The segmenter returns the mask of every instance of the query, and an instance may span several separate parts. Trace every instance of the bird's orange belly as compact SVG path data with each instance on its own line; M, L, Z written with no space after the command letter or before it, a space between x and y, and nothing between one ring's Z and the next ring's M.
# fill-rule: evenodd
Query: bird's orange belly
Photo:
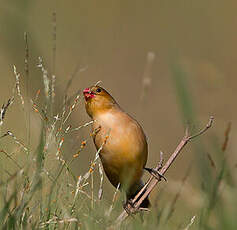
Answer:
M127 143L129 140L129 138L121 136L116 138L117 139L113 138L113 133L111 133L107 141L104 145L102 150L100 153L100 157L106 174L110 182L116 187L120 184L124 188L130 193L132 193L133 188L135 184L139 184L142 176L144 164L146 163L146 150L144 151L141 147L140 149L135 147L131 148L131 143ZM98 149L103 142L100 138L95 139L95 143Z
M143 166L142 168L143 163L138 160L132 160L134 159L128 160L128 158L124 159L121 159L121 156L114 157L109 157L105 156L102 151L101 156L101 158L104 169L106 174L113 185L117 187L118 183L122 184L126 184L127 183L132 184L140 180L142 174Z

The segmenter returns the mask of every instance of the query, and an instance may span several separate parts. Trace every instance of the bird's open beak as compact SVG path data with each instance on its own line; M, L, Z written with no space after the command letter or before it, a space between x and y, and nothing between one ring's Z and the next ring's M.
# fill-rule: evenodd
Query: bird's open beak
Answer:
M89 89L91 88L87 88L83 90L83 95L84 93L85 100L87 100L94 97L95 96L94 93Z

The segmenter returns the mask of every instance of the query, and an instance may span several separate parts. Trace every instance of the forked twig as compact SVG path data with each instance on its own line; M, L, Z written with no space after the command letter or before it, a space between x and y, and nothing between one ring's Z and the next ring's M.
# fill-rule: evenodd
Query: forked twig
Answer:
M152 175L151 175L146 184L134 198L132 201L127 204L126 211L124 210L116 220L115 225L117 227L128 217L130 213L132 213L137 212L140 208L140 206L145 199L146 199L157 184L161 180L161 176L157 178ZM173 153L170 157L166 162L164 166L160 169L163 160L161 159L156 168L157 169L161 171L159 171L160 175L163 175L164 175L176 158L187 143L191 140L201 135L207 131L212 125L214 118L215 117L211 116L205 128L204 128L197 133L193 135L189 135L188 128L186 131L184 136L178 145ZM127 210L131 212L127 212L127 211Z

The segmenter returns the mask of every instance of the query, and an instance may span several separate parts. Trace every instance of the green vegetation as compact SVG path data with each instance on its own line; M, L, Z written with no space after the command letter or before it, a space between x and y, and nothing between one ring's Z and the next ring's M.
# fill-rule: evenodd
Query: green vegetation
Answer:
M66 157L63 148L66 140L64 136L73 131L80 132L80 129L91 124L87 123L75 129L68 125L67 121L78 104L80 98L78 94L70 101L66 96L61 106L62 110L57 115L53 117L54 97L54 80L47 74L41 59L39 66L42 71L44 88L37 92L36 96L32 101L31 105L32 111L40 118L39 139L37 148L29 147L15 136L11 131L5 132L8 128L7 112L17 103L21 104L23 111L28 119L28 113L25 106L27 100L22 97L19 76L15 68L16 84L12 98L1 109L1 128L0 151L1 162L0 193L0 217L1 229L101 229L112 228L115 220L122 210L122 196L119 196L119 192L115 191L114 197L110 200L105 200L102 194L103 174L97 152L93 161L88 163L88 170L78 177L74 175L71 165L76 160L80 161L80 155L82 151L87 151L86 140L82 142L79 152ZM174 195L170 195L168 200L162 201L164 194L169 183L163 185L162 190L158 191L158 205L153 205L151 212L137 214L134 218L130 217L121 225L121 229L237 229L237 223L236 215L237 211L236 183L233 176L236 168L228 163L228 138L230 134L230 125L220 142L215 135L208 132L202 140L194 141L193 147L196 158L181 181L178 192ZM172 65L173 77L181 112L185 121L189 120L193 126L199 127L193 106L192 97L188 91L188 84L185 74L178 65ZM199 176L197 183L201 188L193 193L188 189L187 200L198 199L198 208L192 208L192 203L188 206L176 207L183 192L192 167L197 167ZM40 93L44 99L40 106L38 100ZM206 149L205 142L209 143L210 149ZM16 149L10 154L7 149Z

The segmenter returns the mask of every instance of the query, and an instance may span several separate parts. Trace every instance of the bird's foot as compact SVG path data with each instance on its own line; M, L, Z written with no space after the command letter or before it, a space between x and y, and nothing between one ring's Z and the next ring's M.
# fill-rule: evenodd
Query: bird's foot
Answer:
M130 200L127 200L125 204L123 206L124 209L128 214L129 215L136 213L140 211L150 211L150 210L149 208L137 207L139 208L135 207L135 206L132 200L133 199L128 199Z
M134 205L134 204L131 199L128 199L124 205L123 206L124 210L129 214L127 215L133 214L137 212L137 209Z
M146 212L152 211L148 208L144 208L140 207L139 210L140 211L148 211Z
M143 168L146 170L158 180L161 180L163 178L166 182L167 180L157 169L153 168Z

